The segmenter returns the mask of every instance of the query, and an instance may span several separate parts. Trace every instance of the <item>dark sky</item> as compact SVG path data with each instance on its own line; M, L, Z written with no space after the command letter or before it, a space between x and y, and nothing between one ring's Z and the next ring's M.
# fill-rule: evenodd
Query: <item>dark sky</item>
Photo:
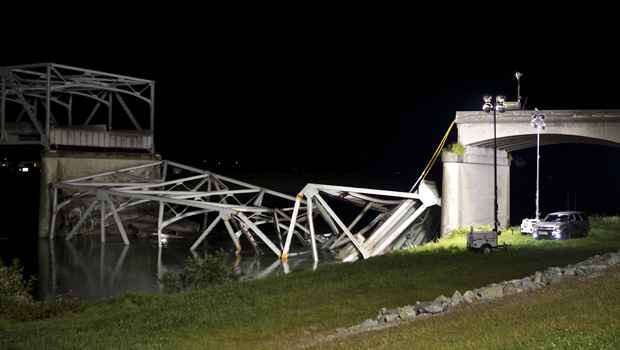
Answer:
M354 41L323 41L293 36L281 39L257 35L244 37L221 38L195 35L142 42L129 40L112 41L102 45L81 39L55 42L36 47L23 43L0 58L1 65L50 61L156 80L156 127L158 150L168 158L193 157L210 152L224 158L239 157L248 161L263 156L277 162L319 164L343 163L352 166L371 166L378 161L386 161L387 165L397 167L403 157L409 158L419 168L417 157L426 159L457 110L479 109L483 93L503 93L514 99L516 90L513 74L515 70L524 72L522 94L528 98L528 104L542 109L599 108L619 108L620 102L615 87L620 77L615 56L568 47L558 51L533 49L503 50L495 54L461 46L442 47L441 42L430 42L427 46L381 48Z
M493 36L484 28L463 34L457 26L435 36L428 35L433 27L404 27L403 36L376 31L371 23L363 29L321 30L317 23L293 30L291 24L254 23L240 28L235 21L222 25L211 25L195 17L182 21L129 24L126 18L110 31L100 31L90 28L79 36L67 21L53 36L56 40L25 41L21 38L6 38L0 59L0 65L50 61L156 80L156 139L158 150L166 158L184 160L237 160L254 169L296 168L327 172L335 170L370 171L387 174L398 171L415 177L423 167L457 110L478 110L484 93L505 94L512 100L516 98L515 70L523 72L522 95L528 98L528 106L543 109L620 109L618 57L603 35L553 28L547 33L516 32ZM60 38L63 29L71 28L73 34ZM439 177L441 166L432 173Z

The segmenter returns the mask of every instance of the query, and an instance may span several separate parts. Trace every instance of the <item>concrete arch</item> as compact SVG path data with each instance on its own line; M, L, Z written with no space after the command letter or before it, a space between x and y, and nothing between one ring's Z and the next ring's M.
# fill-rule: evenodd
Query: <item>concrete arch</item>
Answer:
M443 169L442 208L442 234L457 228L468 227L472 225L488 225L494 223L494 197L493 116L480 111L456 113L456 122L458 130L458 142L465 147L462 155L446 152L442 155ZM570 143L603 145L620 148L620 110L589 110L555 111L542 111L545 115L546 129L541 131L540 141L542 145ZM501 227L507 227L510 221L510 163L509 152L529 148L536 146L536 130L530 125L531 115L535 112L518 110L497 115L497 147L498 218Z
M572 111L554 110L552 111L541 111L545 116L546 129L541 130L541 141L547 144L568 143L584 143L620 146L620 110L578 110ZM498 148L509 151L517 150L536 146L536 131L530 124L531 116L535 111L520 110L497 114L497 130ZM457 112L456 119L458 130L458 140L461 145L468 146L493 147L493 116L480 111L474 112Z
M603 139L574 135L550 133L541 133L540 140L540 145L569 144L582 144L601 145L613 147L620 147L620 142L615 142ZM497 139L497 143L498 149L509 152L536 147L536 133L527 134L503 137ZM472 146L491 148L493 147L493 139L490 139L472 144Z

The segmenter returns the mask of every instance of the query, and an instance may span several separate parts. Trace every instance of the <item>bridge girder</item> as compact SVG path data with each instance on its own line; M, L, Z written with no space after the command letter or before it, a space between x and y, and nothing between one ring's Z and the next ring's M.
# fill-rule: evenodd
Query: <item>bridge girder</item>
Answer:
M596 144L620 147L620 110L553 110L544 112L547 128L541 131L541 145L570 143ZM531 116L535 111L520 110L518 111L510 111L497 115L497 140L498 148L509 152L536 146L536 129L530 125ZM464 146L493 147L493 128L492 117L481 111L472 112L457 112L456 122L458 129L458 141Z

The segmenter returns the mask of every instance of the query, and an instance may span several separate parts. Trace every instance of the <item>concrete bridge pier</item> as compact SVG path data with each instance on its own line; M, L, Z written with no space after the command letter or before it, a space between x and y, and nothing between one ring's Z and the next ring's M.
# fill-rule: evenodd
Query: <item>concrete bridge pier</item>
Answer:
M494 225L494 170L493 149L466 145L463 154L448 152L442 153L443 172L441 234L443 235L457 228L465 228L474 225ZM509 226L510 200L510 160L508 152L498 149L497 155L498 216L500 228L505 228Z
M48 150L42 152L41 159L41 175L39 209L39 238L47 238L49 235L52 201L51 185L56 182L103 172L113 169L118 169L150 163L160 160L160 156L156 154L144 153L117 152L107 151L98 152L76 151ZM160 174L142 174L148 178L157 178ZM152 171L151 167L144 171Z

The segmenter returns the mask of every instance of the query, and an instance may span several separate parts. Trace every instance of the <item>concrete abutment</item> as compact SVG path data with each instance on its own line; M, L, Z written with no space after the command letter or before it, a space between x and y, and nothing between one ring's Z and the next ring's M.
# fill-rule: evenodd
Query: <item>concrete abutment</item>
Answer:
M52 200L51 185L56 182L122 168L145 164L160 160L161 156L144 153L100 152L47 150L42 152L41 157L41 173L40 188L39 211L39 238L47 238L49 235L49 229L51 214ZM156 177L160 174L143 174L148 177ZM150 169L144 171L154 171Z

